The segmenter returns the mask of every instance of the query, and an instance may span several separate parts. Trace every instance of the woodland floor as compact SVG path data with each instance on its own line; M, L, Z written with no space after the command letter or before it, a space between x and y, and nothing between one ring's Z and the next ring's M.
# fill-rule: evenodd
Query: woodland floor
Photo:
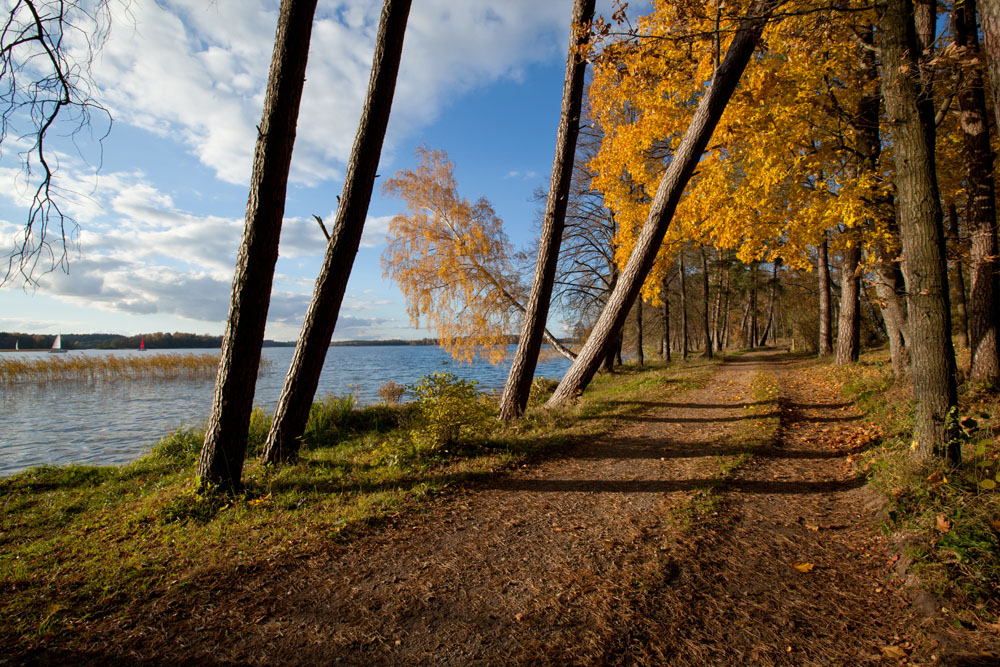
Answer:
M616 435L580 445L553 459L448 494L348 542L247 571L202 578L194 589L138 603L118 618L99 620L68 645L46 648L26 659L41 662L263 663L267 664L558 663L724 665L1000 664L1000 641L955 634L941 614L928 616L907 600L893 541L872 530L873 498L848 461L852 430L860 428L858 413L826 386L802 382L802 360L770 350L727 360L705 387L648 404L645 414L626 419ZM743 452L741 440L756 433L758 422L768 438L743 465L721 476L720 465ZM772 378L779 397L755 402L751 382L762 374Z

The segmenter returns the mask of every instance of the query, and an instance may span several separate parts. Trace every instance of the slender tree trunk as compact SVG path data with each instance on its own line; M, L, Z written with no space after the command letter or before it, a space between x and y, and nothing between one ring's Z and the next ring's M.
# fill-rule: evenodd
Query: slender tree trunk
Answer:
M969 340L971 348L970 380L976 382L996 382L1000 377L1000 354L997 329L1000 317L997 301L1000 296L1000 285L997 281L997 258L998 254L993 164L994 156L990 144L989 124L985 100L983 71L979 62L980 57L976 16L976 0L965 0L953 5L956 45L963 49L963 66L959 68L959 100L967 199L966 218L971 239L970 256L971 286L969 304Z
M818 278L819 300L819 355L824 356L832 353L832 341L831 296L829 270L828 242L824 231L823 239L817 247L818 253Z
M643 336L643 302L641 297L636 300L636 325L637 329L636 350L637 362L640 367L644 365Z
M730 299L732 287L732 266L727 266L726 280L725 301L723 309L723 318L720 339L720 350L728 349L729 345L730 319L731 315L730 310Z
M518 346L500 403L499 414L501 419L509 421L522 415L525 409L541 345L542 333L548 314L565 220L581 111L586 63L582 50L589 41L590 29L582 30L577 27L589 24L593 17L595 0L576 0L573 9L569 54L567 59L560 124L557 135L556 149L532 289Z
M717 282L718 288L716 294L716 299L712 317L712 337L716 351L722 349L721 322L723 295L724 291L729 288L724 287L725 267L726 262L722 261L722 256L721 251L716 254L720 260Z
M666 362L671 362L670 337L670 309L668 285L668 278L664 276L661 288L661 297L663 305L662 313L663 323L663 337L661 343L661 356Z
M646 221L622 275L599 318L590 337L546 405L554 406L572 401L589 383L614 335L619 331L653 263L681 196L757 44L768 19L779 0L756 0L736 31L724 60L716 71L709 89L702 98L691 122L660 182Z
M758 264L755 260L751 267L751 282L750 305L750 321L748 333L746 338L749 344L749 348L755 347L757 341L758 327Z
M850 240L850 246L844 250L841 266L841 304L838 328L836 359L836 364L841 365L855 362L859 359L860 347L860 283L859 268L861 251L856 241Z
M681 316L680 331L680 344L683 359L687 359L689 352L688 325L687 315L688 311L688 305L687 301L685 269L683 253L683 246L678 255L678 268L679 276Z
M297 455L325 358L338 317L343 297L362 235L392 103L411 0L385 0L376 39L373 63L366 99L347 170L333 230L296 349L278 403L263 454L263 461L273 463L295 460Z
M990 89L992 93L992 104L996 118L997 126L1000 126L1000 0L978 0L979 21L983 35L987 69L991 84Z
M703 281L703 289L704 295L703 304L704 316L703 321L704 327L705 351L704 356L708 358L713 358L713 352L712 333L710 319L710 292L709 267L707 253L705 246L701 246L701 250Z
M212 410L197 468L199 485L212 484L230 492L240 487L256 380L262 347L285 202L287 182L304 79L316 0L283 0L281 4L261 123L258 130L246 216L245 230L235 270L230 308L216 383Z
M740 334L743 339L743 346L746 347L749 340L750 315L753 307L753 291L748 289L746 303L743 310L740 327ZM752 348L752 343L749 344Z
M770 282L769 298L768 317L764 332L759 339L759 345L762 346L766 345L768 336L771 335L774 341L774 335L772 332L776 329L775 316L777 297L777 286L778 282L777 277L778 272L781 262L780 258L776 258L772 264L772 276Z
M900 228L902 240L909 317L911 324L912 371L916 404L915 425L916 457L939 455L957 462L961 453L952 432L953 420L948 419L950 410L957 404L954 352L951 341L951 328L940 201L936 178L933 139L934 112L933 99L928 93L925 80L919 77L930 54L918 41L914 24L914 8L909 0L887 0L879 15L880 48L882 56L882 86L895 163Z
M952 292L955 299L954 309L957 317L956 327L960 345L965 349L969 349L969 339L966 294L963 266L963 254L959 234L957 209L955 203L950 203L948 212L950 239L953 245L954 268L952 284L953 288Z

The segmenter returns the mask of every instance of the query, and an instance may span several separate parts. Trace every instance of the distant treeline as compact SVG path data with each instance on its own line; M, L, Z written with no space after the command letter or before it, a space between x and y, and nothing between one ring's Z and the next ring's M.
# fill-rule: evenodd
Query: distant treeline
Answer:
M139 349L140 340L144 338L146 349L221 348L221 336L212 336L178 332L172 333L158 332L133 336L103 333L89 334L62 334L61 346L65 349ZM14 349L16 344L22 350L51 348L55 339L55 335L34 334L11 332L0 332L0 349ZM265 346L294 346L294 343L265 340Z

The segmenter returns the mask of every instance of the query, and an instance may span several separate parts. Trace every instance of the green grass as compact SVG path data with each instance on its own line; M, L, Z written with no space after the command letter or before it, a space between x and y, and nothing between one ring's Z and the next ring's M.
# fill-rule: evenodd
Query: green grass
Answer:
M536 381L525 420L504 427L487 413L475 424L464 424L457 439L429 442L425 436L433 412L415 404L356 406L350 397L326 397L313 406L298 463L283 467L264 466L257 461L271 420L261 409L253 411L242 492L236 496L198 490L193 472L204 435L201 429L181 429L162 439L146 457L124 467L65 466L34 468L0 482L0 639L25 645L56 636L86 620L123 614L132 602L169 593L181 597L201 579L312 552L348 539L366 527L413 509L423 500L454 487L550 455L578 439L610 431L619 417L645 410L644 404L702 383L716 369L712 362L630 369L598 377L576 406L548 411L539 407L555 388L552 382Z
M881 436L860 462L869 477L869 484L885 496L886 502L881 527L888 533L908 536L908 556L914 559L912 570L925 588L952 601L956 619L964 623L996 622L1000 606L1000 465L1000 395L991 388L960 386L959 415L962 425L962 464L951 469L941 461L916 461L912 455L912 396L906 383L894 383L885 351L867 352L858 364L839 368L835 372L845 394L866 411L866 420L880 428Z

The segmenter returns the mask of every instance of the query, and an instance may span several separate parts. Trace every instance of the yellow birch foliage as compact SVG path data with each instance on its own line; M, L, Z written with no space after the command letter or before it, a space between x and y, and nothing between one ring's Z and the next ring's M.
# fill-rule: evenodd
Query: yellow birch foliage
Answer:
M791 268L808 268L808 250L826 229L864 227L868 235L882 233L869 221L880 218L873 204L881 184L878 174L858 173L848 117L865 91L859 77L860 55L852 31L873 18L860 11L841 12L813 11L809 0L784 5L789 16L768 27L759 51L728 106L678 208L657 263L643 288L646 298L655 298L674 251L684 239L734 251L745 263L779 257ZM598 174L592 181L620 222L618 262L624 265L648 213L649 203L673 152L713 74L719 54L724 53L746 2L728 3L654 0L652 12L636 22L637 39L608 46L597 60L590 98L592 114L606 138L590 166Z
M382 260L384 275L395 282L404 293L408 314L416 327L423 318L440 339L442 346L456 359L469 362L478 357L499 363L506 353L507 334L518 329L515 301L518 287L511 261L511 247L502 227L502 222L486 199L481 199L474 204L459 196L452 165L445 152L421 146L416 150L419 165L416 170L400 170L382 186L384 191L406 202L406 212L396 215L390 223Z

